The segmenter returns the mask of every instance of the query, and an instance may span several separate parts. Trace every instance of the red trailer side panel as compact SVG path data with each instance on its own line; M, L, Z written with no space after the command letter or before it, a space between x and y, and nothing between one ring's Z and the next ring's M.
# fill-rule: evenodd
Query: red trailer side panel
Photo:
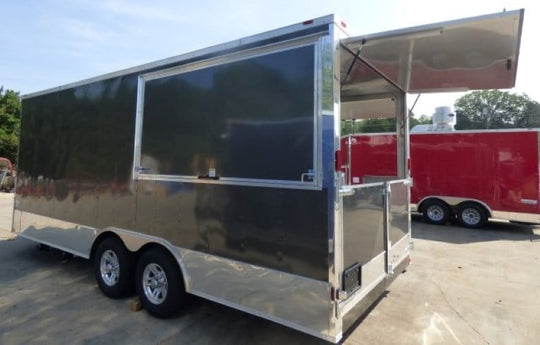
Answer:
M533 214L540 214L539 201L539 130L501 130L497 131L479 131L414 133L410 135L411 151L411 175L414 181L410 202L417 204L427 196L450 197L466 200L478 200L488 206L491 211L510 212ZM387 134L352 135L350 148L351 184L370 182L378 177L396 176L396 149L395 136ZM343 137L341 154L343 161L348 162L348 137Z

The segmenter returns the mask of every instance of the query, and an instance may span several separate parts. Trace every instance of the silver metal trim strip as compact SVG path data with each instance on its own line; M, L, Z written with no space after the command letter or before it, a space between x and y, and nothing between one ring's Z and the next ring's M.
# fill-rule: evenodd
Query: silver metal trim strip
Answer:
M150 81L188 72L221 65L267 55L274 53L281 52L306 46L314 45L315 43L322 34L315 34L271 45L262 46L223 55L216 57L187 64L173 67L144 74L140 76L145 81Z
M381 186L381 187L386 183L392 185L390 184L403 183L408 184L412 182L412 179L408 178L409 179L400 179L392 180L381 182L377 182L361 184L349 185L345 185L343 186L352 189L370 188L371 187Z
M137 94L136 114L135 121L134 146L133 159L132 179L136 180L138 176L138 171L140 168L141 161L141 157L143 122L142 124L144 106L145 90L145 83L143 78L140 75L138 79Z
M527 213L511 212L505 211L501 211L493 210L491 218L498 219L502 219L512 221L528 223L540 224L540 214Z
M343 186L354 190L355 189L369 188L374 187L378 187L378 186L382 187L384 184L384 182L375 182L373 183L369 183L353 185L347 185Z
M40 239L32 236L27 235L22 232L23 233L19 233L16 235L38 243L40 243L46 245L50 247L55 248L62 251L73 254L73 255L87 259L91 258L90 257L89 252L88 254L78 251L72 249L64 246L59 245L55 243L45 240Z
M30 212L22 211L17 209L20 221L14 228L14 232L19 236L65 251L84 258L89 258L92 244L97 236L98 229L82 224L75 223Z
M391 183L384 183L383 188L383 192L386 195L383 199L383 233L384 249L384 253L385 271L387 275L392 275L393 271L390 259L390 249L392 246L390 240L390 203Z
M323 47L321 42L326 36L319 36L314 43L314 83L313 98L314 120L313 151L313 168L315 175L313 178L313 183L322 189L323 181L323 150L322 146L323 138L323 121L322 117L323 85L322 71L323 67Z
M218 180L200 179L196 177L192 176L159 175L147 174L139 174L136 180L160 181L192 183L205 184L229 185L256 187L265 187L289 189L316 190L320 190L323 188L313 182L309 182L277 180L253 179L231 178L223 177Z

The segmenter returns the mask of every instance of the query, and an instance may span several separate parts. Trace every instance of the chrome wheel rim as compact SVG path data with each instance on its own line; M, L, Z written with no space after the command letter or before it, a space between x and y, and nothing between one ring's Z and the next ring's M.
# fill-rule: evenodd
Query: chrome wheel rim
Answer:
M120 270L120 266L118 257L114 251L110 250L105 250L102 255L100 262L100 271L101 277L104 283L109 286L114 286L118 282L119 278Z
M145 267L142 277L143 290L146 297L150 302L157 305L163 303L167 296L168 286L167 278L165 273L161 266L155 263L151 263Z
M461 215L462 219L466 224L471 225L476 225L480 222L481 218L481 214L480 213L477 209L471 208L467 208L462 211Z
M433 206L428 207L427 211L428 217L434 221L440 221L444 219L444 214L445 214L444 210L441 206L435 205L431 205Z

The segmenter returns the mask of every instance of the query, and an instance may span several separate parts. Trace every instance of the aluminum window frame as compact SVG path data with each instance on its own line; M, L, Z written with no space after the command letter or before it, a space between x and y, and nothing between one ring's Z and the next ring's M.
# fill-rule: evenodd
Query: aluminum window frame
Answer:
M325 36L319 33L279 43L249 49L177 66L142 74L138 76L134 150L132 176L134 181L141 180L227 185L316 190L322 190L323 178L322 155L322 129L321 125L322 107L322 64L321 60L322 48L321 41ZM233 177L221 177L217 180L209 179L201 179L197 176L191 175L150 174L145 172L141 165L141 158L146 82L176 75L218 66L291 50L312 46L314 51L313 58L314 67L313 74L313 141L312 146L314 175L312 181L303 181L300 175L298 181Z

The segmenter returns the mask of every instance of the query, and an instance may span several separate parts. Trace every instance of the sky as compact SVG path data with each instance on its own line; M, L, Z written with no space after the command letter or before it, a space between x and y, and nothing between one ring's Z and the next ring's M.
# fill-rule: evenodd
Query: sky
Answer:
M196 1L176 0L0 0L0 86L17 91L24 95L185 53L333 13L345 20L351 35L361 35L425 24L510 10L525 8L525 15L516 83L513 93L525 94L540 103L539 70L534 64L540 53L536 35L540 32L540 0L498 0L482 1L460 0L445 1L427 0L379 0L375 1L357 0L274 0L270 1L242 0L200 0ZM432 115L436 106L452 105L463 93L421 95L414 109L416 115ZM415 95L410 95L409 108L414 103Z

